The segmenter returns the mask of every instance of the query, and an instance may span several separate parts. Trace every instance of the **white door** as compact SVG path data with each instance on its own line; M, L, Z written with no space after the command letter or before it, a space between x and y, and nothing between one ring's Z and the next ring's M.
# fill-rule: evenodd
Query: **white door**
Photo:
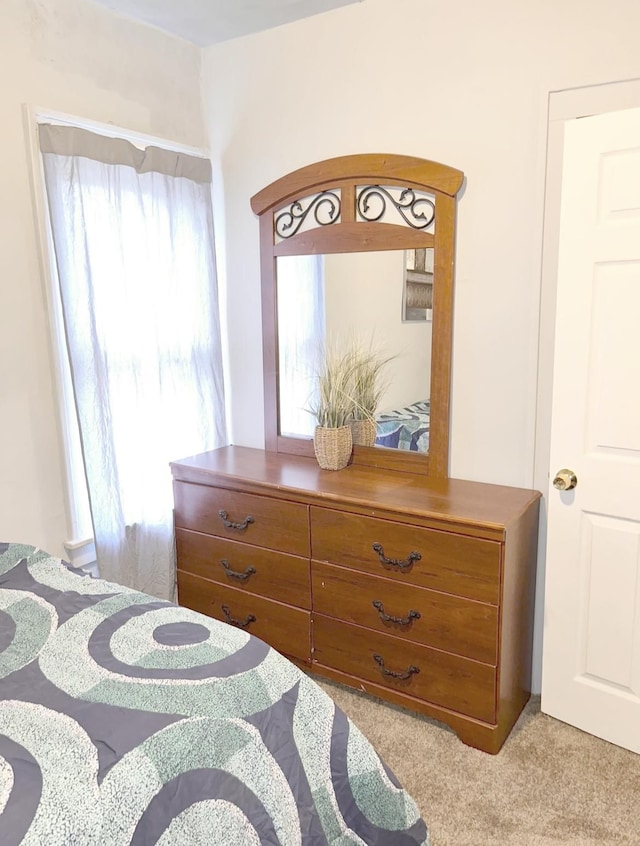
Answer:
M552 412L541 705L543 712L640 754L640 109L629 110L568 121L565 131ZM578 485L564 493L552 486L555 475L564 468L574 472Z

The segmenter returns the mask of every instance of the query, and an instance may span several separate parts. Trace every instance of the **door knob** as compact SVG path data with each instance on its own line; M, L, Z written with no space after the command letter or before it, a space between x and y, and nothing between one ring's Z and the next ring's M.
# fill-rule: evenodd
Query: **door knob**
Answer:
M575 488L577 484L577 477L572 470L564 468L557 472L553 480L553 486L560 491L566 491Z

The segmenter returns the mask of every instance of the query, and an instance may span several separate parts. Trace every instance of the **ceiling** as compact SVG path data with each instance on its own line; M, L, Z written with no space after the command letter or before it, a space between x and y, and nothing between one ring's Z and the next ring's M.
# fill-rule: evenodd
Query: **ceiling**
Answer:
M100 5L120 15L151 25L203 47L219 42L267 29L363 0L92 0Z

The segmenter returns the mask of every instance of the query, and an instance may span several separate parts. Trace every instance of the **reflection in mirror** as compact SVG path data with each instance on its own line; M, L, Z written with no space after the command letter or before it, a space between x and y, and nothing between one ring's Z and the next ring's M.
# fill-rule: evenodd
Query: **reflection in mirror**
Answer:
M312 404L318 359L323 349L337 350L355 338L381 356L391 358L384 371L385 390L377 417L378 429L377 446L428 452L431 355L431 322L423 317L417 320L405 316L407 252L401 250L355 253L337 253L320 256L278 256L277 261L277 335L278 341L280 434L295 437L313 437L315 419L306 409Z
M403 308L404 320L415 321L432 320L434 264L434 248L419 248L406 251L404 279Z

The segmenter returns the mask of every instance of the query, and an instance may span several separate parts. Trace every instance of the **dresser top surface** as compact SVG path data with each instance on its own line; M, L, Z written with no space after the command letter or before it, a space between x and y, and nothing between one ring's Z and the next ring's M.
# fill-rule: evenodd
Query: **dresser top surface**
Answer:
M228 446L170 463L174 479L204 484L218 485L287 498L296 498L325 505L344 503L366 508L399 511L418 517L431 517L453 523L466 522L498 529L507 525L540 498L538 491L455 479L443 479L364 466L351 465L339 471L322 470L314 459L271 452L247 447Z

